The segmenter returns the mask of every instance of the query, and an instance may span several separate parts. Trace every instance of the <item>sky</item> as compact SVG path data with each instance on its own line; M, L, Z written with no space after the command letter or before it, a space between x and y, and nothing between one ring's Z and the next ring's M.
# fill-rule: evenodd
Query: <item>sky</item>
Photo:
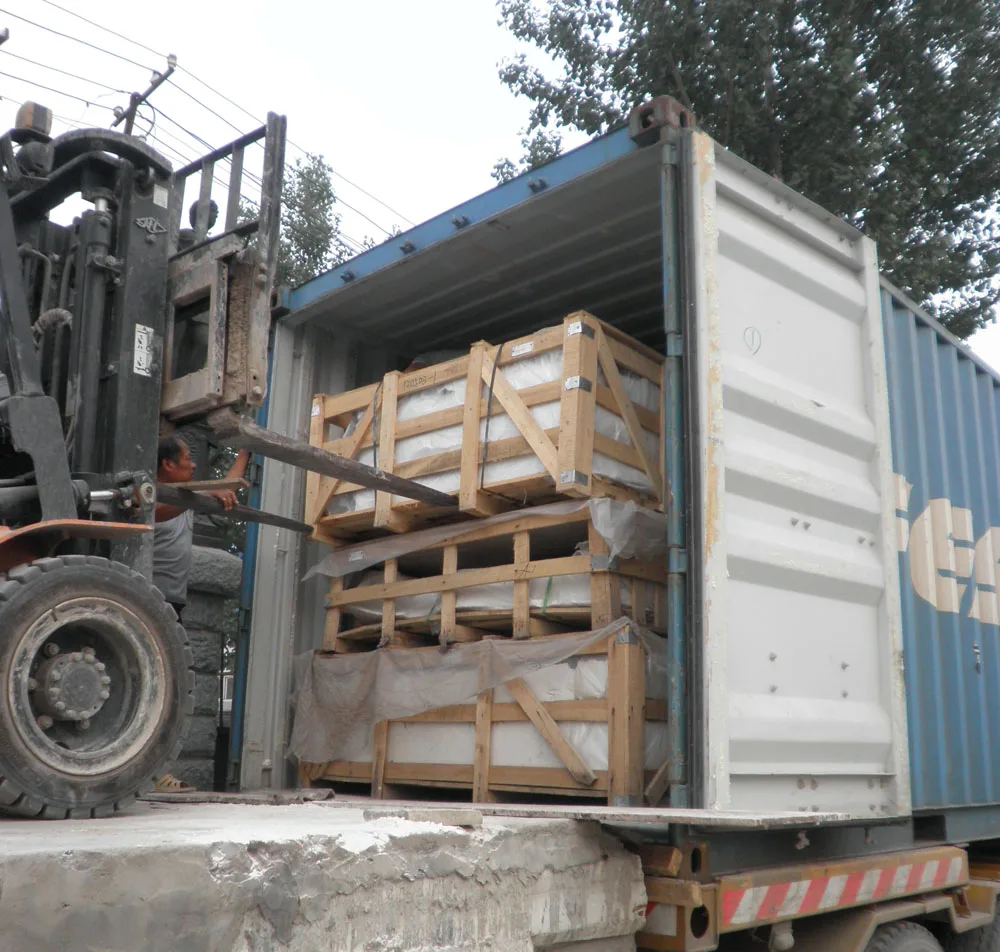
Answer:
M113 107L127 105L129 91L146 89L152 69L165 70L167 54L176 55L178 70L150 99L158 114L143 110L137 128L177 166L248 131L271 110L288 116L289 161L306 151L322 154L334 169L342 231L350 242L383 238L387 229L419 223L493 186L491 168L502 156L517 158L530 103L513 95L499 80L497 63L523 49L499 23L495 0L283 0L279 3L256 0L174 0L169 6L110 0L0 0L0 30L7 26L11 36L0 48L0 128L10 128L20 102L32 98L55 112L54 135L79 125L110 126ZM1000 370L1000 325L991 325L969 341L974 350ZM83 21L83 17L123 35L121 39ZM569 147L585 140L573 133L564 140Z

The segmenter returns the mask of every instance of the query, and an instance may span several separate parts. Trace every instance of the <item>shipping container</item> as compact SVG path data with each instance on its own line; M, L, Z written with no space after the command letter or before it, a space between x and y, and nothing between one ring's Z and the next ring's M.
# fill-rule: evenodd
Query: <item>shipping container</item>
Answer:
M1000 558L1000 379L996 372L896 290L886 285L882 295L890 400L893 466L896 480L897 539L902 598L902 620L913 809L983 806L1000 803L1000 612L997 584L997 563ZM965 811L967 824L982 811Z
M985 836L1000 823L1000 752L992 741L1000 705L1000 665L995 484L1000 470L995 375L917 308L879 279L876 248L860 233L652 104L625 127L469 201L286 294L275 334L269 426L306 439L313 393L335 394L373 382L419 353L513 339L584 310L664 353L666 518L671 541L668 622L672 625L670 805L715 811L796 812L883 823L919 813L906 827ZM324 580L298 581L323 551L283 530L261 527L249 666L242 760L245 786L282 786L291 776L285 763L292 656L322 645ZM265 466L262 507L301 518L304 482L292 469L270 461Z

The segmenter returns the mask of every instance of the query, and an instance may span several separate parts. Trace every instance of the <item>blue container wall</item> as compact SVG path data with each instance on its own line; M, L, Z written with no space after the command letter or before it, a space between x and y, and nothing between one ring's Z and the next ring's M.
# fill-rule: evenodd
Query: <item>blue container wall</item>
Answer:
M1000 528L1000 380L961 348L943 329L888 290L882 298L889 389L893 466L897 482L897 540L899 548L903 635L913 809L1000 803L1000 597L997 586Z

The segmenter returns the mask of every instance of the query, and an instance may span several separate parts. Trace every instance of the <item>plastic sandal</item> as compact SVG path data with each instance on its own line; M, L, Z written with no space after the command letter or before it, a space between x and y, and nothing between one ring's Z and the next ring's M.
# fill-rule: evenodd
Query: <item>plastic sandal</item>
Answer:
M196 791L195 787L177 778L168 772L162 776L155 782L153 790L157 793L184 793Z

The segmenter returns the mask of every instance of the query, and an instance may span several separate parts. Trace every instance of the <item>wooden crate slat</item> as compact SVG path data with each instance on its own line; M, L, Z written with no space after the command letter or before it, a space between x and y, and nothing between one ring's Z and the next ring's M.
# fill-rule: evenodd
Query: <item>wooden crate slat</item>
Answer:
M570 495L602 495L662 505L663 491L656 454L648 451L644 434L651 434L663 446L662 408L637 406L622 398L620 368L662 388L663 356L582 311L557 325L497 347L480 342L466 356L408 373L393 372L381 381L341 395L318 395L314 405L318 417L310 422L310 443L352 459L375 446L377 466L412 480L454 470L459 507L455 510L435 509L422 503L375 494L375 504L363 509L327 513L330 499L364 491L362 487L324 477L307 476L307 520L315 526L314 538L335 543L337 538L382 527L401 532L435 518L455 518L462 512L484 517L518 504ZM480 429L485 416L510 418L520 436L488 441L486 463L536 455L544 471L482 484L483 460ZM397 399L466 377L465 404L402 421L396 420L384 391L394 386ZM517 390L509 382L504 369L545 352L562 349L561 378ZM395 460L394 443L460 425L463 437L453 450L401 463ZM648 491L621 484L593 472L594 452L646 474L652 485ZM595 432L594 421L597 406L622 417L632 444L620 443ZM559 425L542 428L533 417L531 408L559 402ZM359 417L358 425L347 438L326 439L330 423L345 427ZM587 327L586 333L567 335L567 328L576 322ZM375 402L383 404L380 427L374 431ZM586 380L586 386L566 388L566 380ZM603 367L606 381L597 381L597 366ZM485 388L469 385L477 373ZM598 357L598 342L604 347L603 359Z
M391 475L395 472L396 417L398 391L401 374L397 372L389 372L383 379L381 416L380 422L378 454L375 460L376 467ZM387 528L396 532L403 532L411 528L411 523L392 509L392 493L379 490L375 494L375 503L374 526L378 528Z
M490 789L491 745L492 727L494 720L494 689L488 689L478 696L474 716L475 729L472 797L475 802L489 802L496 798Z
M555 447L518 395L517 391L510 385L501 369L494 370L494 363L499 360L499 348L494 348L488 352L488 356L481 369L482 378L506 412L509 417L531 446L548 473L554 480L558 480L558 460Z
M585 763L579 753L560 731L557 724L541 704L524 680L517 678L506 682L505 686L525 712L542 737L578 783L587 786L593 785L596 781L596 775Z
M381 408L382 388L377 386L354 431L349 436L338 442L337 454L349 459L355 459L363 441L371 429L374 418ZM316 521L325 510L331 499L338 491L344 482L340 478L322 477L319 480L319 490L315 514L311 521ZM313 443L311 428L310 433L310 442ZM326 445L322 440L321 433L320 445ZM325 430L325 423L322 429Z
M432 412L410 420L397 421L397 441L463 423L465 405ZM559 401L563 392L561 381L552 381L517 390L524 405L530 407ZM635 405L635 412L643 428L654 434L659 431L661 415L641 405ZM618 405L610 389L603 384L597 383L594 390L596 405L614 413L618 413ZM325 442L322 446L325 450L344 455L344 437ZM367 432L358 449L365 449L375 445L372 434ZM482 395L480 406L480 418L486 417L488 398ZM490 409L490 416L497 417L504 415L504 411L494 403Z
M560 421L557 439L558 451L558 474L556 478L556 490L572 496L588 496L591 491L592 464L595 446L594 417L595 413L598 358L595 343L596 322L587 317L574 321L572 316L564 321L565 330L562 371L563 385L560 397ZM581 328L579 332L570 332L575 327Z
M597 327L597 347L599 362L618 405L633 445L642 458L646 475L658 498L662 498L662 479L657 461L651 455L645 441L644 432L635 413L634 406L627 393L617 365L616 358L602 329ZM657 368L657 381L661 369Z
M392 599L406 596L432 593L499 582L510 582L522 577L526 579L579 574L588 574L590 570L590 556L570 556L535 562L530 562L523 566L503 565L479 569L462 570L451 575L409 579L402 581L387 581L381 585L362 586L330 596L330 608L373 600Z

